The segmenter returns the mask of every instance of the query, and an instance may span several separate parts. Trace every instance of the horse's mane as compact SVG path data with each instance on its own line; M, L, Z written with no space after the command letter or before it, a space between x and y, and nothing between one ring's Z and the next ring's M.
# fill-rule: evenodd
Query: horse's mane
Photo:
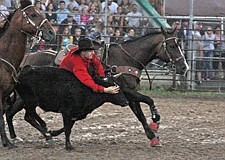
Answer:
M15 11L9 14L9 15L6 19L6 21L3 27L1 28L0 29L0 39L4 34L6 30L7 30L10 25L9 21L10 23L13 16L16 11L15 9Z
M133 39L121 42L119 43L122 44L128 44L134 42L135 42L141 39L142 40L146 38L146 37L149 38L147 37L152 36L163 33L160 29L160 32L159 30L155 30L153 31L148 33L143 36L133 38ZM173 33L172 34L174 33L172 32L174 31L170 30L165 31L169 34ZM116 43L112 43L111 45L118 45Z
M149 36L151 36L162 33L161 31L156 31L149 33L143 36L137 37L136 37L133 39L121 42L121 44L126 44L138 41L138 40L143 39ZM112 45L114 45L113 43ZM115 45L116 45L116 44L115 43Z

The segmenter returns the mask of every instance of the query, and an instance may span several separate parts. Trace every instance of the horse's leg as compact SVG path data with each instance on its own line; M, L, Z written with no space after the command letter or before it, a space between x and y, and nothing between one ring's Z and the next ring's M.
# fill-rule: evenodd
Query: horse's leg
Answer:
M153 147L158 146L160 146L159 141L152 129L150 128L147 122L143 112L142 110L139 102L134 102L130 101L129 104L130 107L133 112L141 123L145 131L147 138L150 139L151 143L152 148Z
M142 102L143 102L149 105L150 106L150 110L152 115L152 118L153 122L158 124L160 120L160 115L155 105L154 106L154 101L149 97L142 94L134 90L126 88L123 88L122 90L124 93L126 97L129 101ZM156 129L158 128L153 128Z
M53 138L52 137L47 131L46 128L42 126L38 123L37 122L35 118L36 116L35 117L36 112L35 109L31 109L33 107L26 107L30 109L29 110L26 110L25 116L25 120L29 123L39 131L43 134L42 135L47 139L45 140L49 140Z
M0 131L2 143L4 147L13 147L13 145L8 139L6 135L5 129L5 125L3 115L3 109L2 98L0 98Z

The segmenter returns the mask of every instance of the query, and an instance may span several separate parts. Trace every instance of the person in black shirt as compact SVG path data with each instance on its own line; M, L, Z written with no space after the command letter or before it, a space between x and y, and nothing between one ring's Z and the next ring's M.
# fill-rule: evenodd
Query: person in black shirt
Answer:
M53 3L49 3L46 10L47 12L45 15L47 20L52 24L56 24L57 22L57 15L54 13L51 12L55 12L54 8Z

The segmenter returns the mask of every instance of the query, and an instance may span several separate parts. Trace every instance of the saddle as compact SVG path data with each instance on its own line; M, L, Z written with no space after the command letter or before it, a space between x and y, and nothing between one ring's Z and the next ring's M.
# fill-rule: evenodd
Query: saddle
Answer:
M75 45L73 44L68 44L63 50L59 51L59 52L56 56L55 60L54 61L55 65L59 66L60 64L60 63L64 57L68 54L71 49L75 47Z

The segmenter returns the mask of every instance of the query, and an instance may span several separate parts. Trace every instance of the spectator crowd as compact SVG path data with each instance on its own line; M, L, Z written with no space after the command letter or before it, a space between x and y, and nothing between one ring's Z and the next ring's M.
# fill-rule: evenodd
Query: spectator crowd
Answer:
M193 29L189 29L189 20L183 20L182 22L176 21L173 23L172 27L178 29L178 37L182 43L181 46L184 49L185 57L190 60L188 54L193 53L192 55L196 73L196 84L200 84L204 81L216 80L221 79L225 79L225 37L221 28L221 24L195 23ZM221 72L222 69L222 74Z
M137 3L133 0L108 0L106 5L105 0L33 0L33 3L51 23L56 31L57 35L55 42L51 42L51 45L42 41L32 49L32 51L48 49L61 50L68 44L77 44L78 40L83 37L88 37L94 40L101 40L107 42L118 43L122 41L132 40L136 37L145 35L148 31L146 28L150 27L149 18L143 18L143 12ZM218 70L221 69L225 70L225 49L224 36L220 25L196 24L192 30L189 29L189 20L182 20L180 21L175 21L172 26L178 28L178 37L180 41L181 48L184 48L185 57L188 58L190 47L190 40L193 41L191 50L193 50L196 73L196 81L199 85L203 80L211 80L219 77L224 78L225 76L225 72L224 72L221 77ZM5 18L9 14L8 9L13 9L13 6L17 6L16 2L9 0L0 0L0 27L4 24Z
M66 45L71 43L76 44L79 38L84 37L89 37L95 40L98 38L106 42L115 42L117 43L123 40L130 40L134 38L145 34L146 30L143 30L141 26L142 26L143 22L148 23L143 17L142 11L138 4L133 0L109 0L106 2L103 0L38 0L34 0L34 4L52 24L57 32L57 39L54 43L58 46L58 50L63 49ZM42 43L38 49L36 46L35 50L39 50L48 49L48 44L44 48ZM52 44L51 47L55 49ZM107 13L107 19L106 16L106 11Z

